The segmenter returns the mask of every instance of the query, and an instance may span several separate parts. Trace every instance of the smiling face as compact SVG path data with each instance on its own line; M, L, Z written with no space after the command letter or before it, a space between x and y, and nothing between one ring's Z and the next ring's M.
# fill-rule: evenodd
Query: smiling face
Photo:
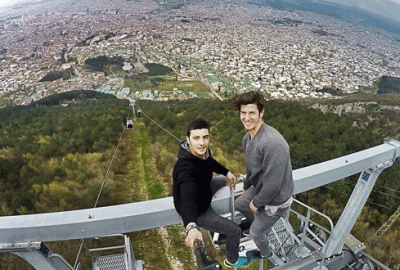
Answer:
M190 136L186 138L188 142L191 153L196 156L202 159L204 159L207 151L210 139L210 134L208 129L204 128L202 129L195 129L190 131Z
M264 110L261 111L263 112L259 112L259 111L256 104L248 104L246 105L241 105L240 110L240 118L246 130L254 135L263 122L262 118L264 113Z

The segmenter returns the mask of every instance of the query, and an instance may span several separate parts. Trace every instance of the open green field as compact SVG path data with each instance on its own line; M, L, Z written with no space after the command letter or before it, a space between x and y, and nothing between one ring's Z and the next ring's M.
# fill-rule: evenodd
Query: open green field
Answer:
M172 92L175 88L182 91L187 94L191 92L198 95L201 98L207 98L212 97L211 92L209 88L206 84L199 80L181 80L177 79L175 75L159 76L149 76L145 74L132 75L134 76L125 77L125 82L124 87L129 87L132 91L157 90L161 93L163 91L170 91Z

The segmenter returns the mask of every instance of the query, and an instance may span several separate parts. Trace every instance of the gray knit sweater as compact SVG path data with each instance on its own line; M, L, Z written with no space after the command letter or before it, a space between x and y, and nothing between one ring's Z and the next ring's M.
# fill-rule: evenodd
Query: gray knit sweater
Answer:
M252 140L248 132L244 137L242 142L246 161L247 173L245 186L253 185L256 191L256 195L253 200L254 206L258 208L266 205L277 206L282 204L286 201L293 195L294 187L290 157L290 152L288 144L281 134L275 129L264 122Z

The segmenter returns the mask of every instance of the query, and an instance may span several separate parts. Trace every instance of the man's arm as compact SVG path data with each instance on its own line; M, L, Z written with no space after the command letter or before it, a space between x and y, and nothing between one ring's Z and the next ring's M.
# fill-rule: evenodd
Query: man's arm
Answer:
M215 158L210 157L210 164L213 172L224 175L225 177L228 174L229 170L224 166L214 159Z
M211 156L211 164L213 172L226 176L227 184L227 186L232 187L234 187L236 184L237 180L235 176L225 167L213 158Z
M194 242L196 239L203 240L201 232L198 229L196 224L198 215L196 198L197 194L196 189L196 185L192 178L190 174L185 172L181 172L177 177L180 184L179 185L181 203L180 208L181 216L185 227L186 237L185 241L186 245L193 249Z
M249 133L248 133L243 137L242 142L242 144L243 152L245 156L245 160L246 158L246 148L247 142L249 138ZM245 190L249 189L252 185L251 181L249 180L249 176L246 171L246 178L243 184L243 189Z
M179 185L180 199L180 214L182 218L185 227L191 222L197 223L198 210L197 205L197 199L196 184L190 174L186 172L180 172L177 177Z
M248 175L246 173L246 177L243 184L243 189L245 190L249 189L252 185L252 184L249 179Z

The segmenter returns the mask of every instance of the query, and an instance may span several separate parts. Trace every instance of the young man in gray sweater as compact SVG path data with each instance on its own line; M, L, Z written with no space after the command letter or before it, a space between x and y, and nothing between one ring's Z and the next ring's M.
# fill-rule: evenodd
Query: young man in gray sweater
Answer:
M288 144L281 134L274 128L266 124L263 120L265 100L260 92L252 91L236 96L233 101L235 107L239 110L240 118L247 132L242 141L247 170L246 180L244 184L245 191L235 202L236 210L240 211L251 223L250 231L250 235L259 249L262 258L271 258L273 254L269 247L268 234L275 223L279 218L285 216L291 204L294 187L290 157L290 152Z

